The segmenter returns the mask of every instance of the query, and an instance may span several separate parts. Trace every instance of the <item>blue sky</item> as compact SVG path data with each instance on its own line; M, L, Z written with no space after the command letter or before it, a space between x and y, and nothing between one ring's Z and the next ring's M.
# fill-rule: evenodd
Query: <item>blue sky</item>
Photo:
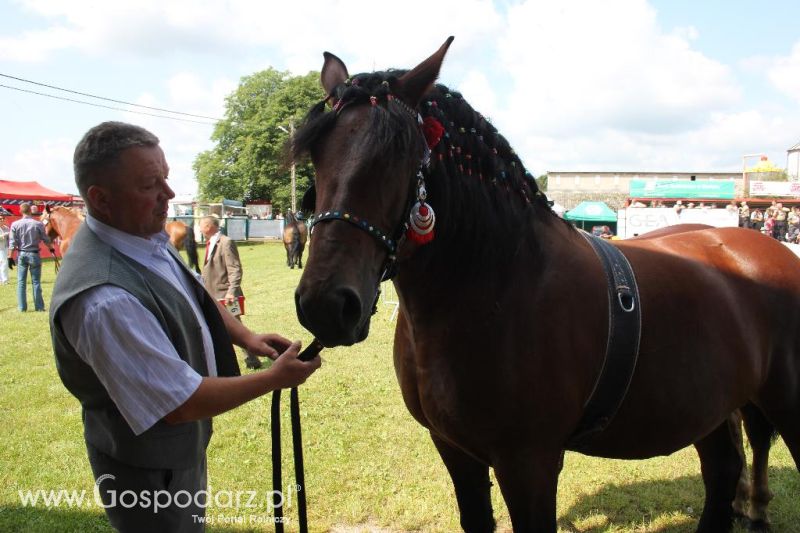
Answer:
M439 79L459 91L507 136L531 172L537 175L549 171L728 171L741 169L743 154L764 153L778 166L786 165L786 149L800 141L800 1L580 0L545 1L409 0L387 12L373 2L340 0L287 2L160 0L97 2L90 0L0 0L0 73L124 101L214 117L224 115L224 97L235 88L240 78L270 66L300 74L321 68L323 50L335 53L345 61L351 73L391 67L412 67L436 49L448 35L456 35ZM35 180L63 192L75 192L70 161L75 144L87 129L103 120L124 120L149 128L162 139L176 193L191 194L196 188L190 164L198 152L210 148L212 127L59 101L0 87L3 141L0 145L0 179ZM85 99L0 76L1 85Z

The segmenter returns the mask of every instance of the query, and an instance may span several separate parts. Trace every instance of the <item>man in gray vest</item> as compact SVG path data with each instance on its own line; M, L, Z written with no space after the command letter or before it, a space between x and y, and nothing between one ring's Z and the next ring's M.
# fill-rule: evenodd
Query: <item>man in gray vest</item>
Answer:
M174 195L167 182L169 169L156 136L140 127L117 122L107 122L90 129L76 147L74 158L75 181L89 213L74 239L68 256L64 258L51 300L50 325L59 376L68 390L79 399L83 409L84 433L89 459L107 516L118 531L202 531L206 504L206 450L211 434L211 418L273 390L299 385L322 364L318 357L307 363L298 360L299 343L292 343L278 334L254 334L215 301L169 245L164 229L169 201ZM232 344L245 348L248 352L276 359L270 369L241 377Z

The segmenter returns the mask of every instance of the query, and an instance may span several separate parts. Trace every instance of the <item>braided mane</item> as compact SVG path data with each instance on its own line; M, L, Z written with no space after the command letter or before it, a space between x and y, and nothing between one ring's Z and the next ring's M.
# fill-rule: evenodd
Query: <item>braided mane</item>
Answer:
M508 142L484 116L474 110L459 93L437 83L425 96L419 106L418 112L426 123L437 121L443 129L441 139L431 148L429 168L425 171L429 202L437 213L437 241L446 240L458 247L480 248L484 252L472 250L480 255L509 252L503 244L516 247L521 239L535 246L535 218L555 216L545 196ZM405 74L405 69L355 75L336 87L328 97L314 106L296 133L292 150L294 158L312 152L334 125L340 112L347 107L364 104L374 106L367 135L369 142L363 143L363 156L385 161L387 167L398 159L412 157L421 161L426 151L424 137L420 133L415 110L393 95L391 88L397 78ZM333 109L326 112L326 103L333 101ZM520 238L499 238L511 234ZM488 237L492 244L485 244Z

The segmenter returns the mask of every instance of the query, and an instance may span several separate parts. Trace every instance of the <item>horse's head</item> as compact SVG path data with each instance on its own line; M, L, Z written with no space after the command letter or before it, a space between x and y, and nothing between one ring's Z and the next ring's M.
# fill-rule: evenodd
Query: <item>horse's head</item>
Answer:
M53 209L48 205L46 205L44 214L40 218L40 222L44 225L46 233L50 239L54 239L59 236L58 232L54 225L52 221L52 215Z
M434 54L410 71L391 71L349 76L344 62L327 52L320 79L328 97L311 111L294 138L294 155L308 153L316 169L315 196L306 195L302 210L315 213L310 222L313 232L308 263L296 292L296 307L300 322L327 346L350 345L366 338L380 282L393 262L411 205L416 198L418 173L427 154L426 142L419 123L418 105L437 77L452 36ZM332 109L326 112L325 103L331 103Z

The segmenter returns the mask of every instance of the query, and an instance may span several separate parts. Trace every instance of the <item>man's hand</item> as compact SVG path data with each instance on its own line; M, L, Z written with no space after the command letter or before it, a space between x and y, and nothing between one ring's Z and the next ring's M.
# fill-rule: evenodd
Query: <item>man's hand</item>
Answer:
M280 335L272 333L262 334L257 334L253 333L248 339L244 347L249 354L260 356L266 356L273 360L277 359L280 354L288 349L292 345L291 341Z
M308 362L304 362L298 359L301 344L299 341L295 341L280 355L266 372L269 372L272 376L279 388L290 388L298 386L305 382L308 377L321 366L321 358L318 356Z
M168 424L175 424L209 418L230 410L248 401L274 390L294 387L304 383L309 376L321 366L321 358L318 356L306 363L298 359L300 343L296 342L291 344L275 361L273 365L267 370L234 377L204 377L196 391L182 404L163 418Z

